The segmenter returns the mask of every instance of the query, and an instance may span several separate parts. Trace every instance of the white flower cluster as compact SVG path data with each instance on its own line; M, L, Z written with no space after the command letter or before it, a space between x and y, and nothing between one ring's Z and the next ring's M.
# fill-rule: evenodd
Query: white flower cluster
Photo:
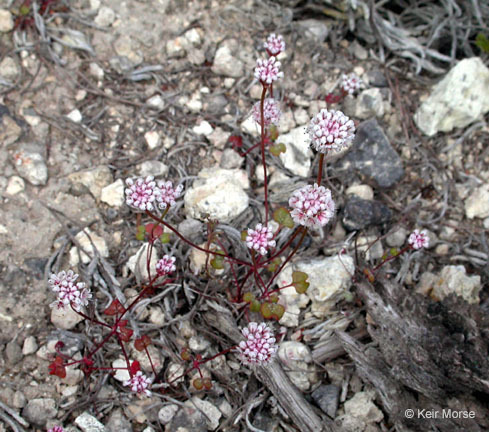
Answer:
M125 190L126 200L126 204L136 209L144 211L148 210L150 211L154 209L156 204L161 209L165 209L175 204L176 200L180 197L183 190L183 185L180 185L174 188L171 181L160 181L156 183L153 176L148 176L145 178L138 178L134 179L130 178L126 179L126 185L128 186Z
M90 289L86 288L85 283L76 281L79 275L70 270L68 271L62 271L57 274L51 274L48 283L50 287L57 295L57 300L49 306L54 307L61 309L71 305L75 311L80 311L82 307L87 306L89 301L92 297Z

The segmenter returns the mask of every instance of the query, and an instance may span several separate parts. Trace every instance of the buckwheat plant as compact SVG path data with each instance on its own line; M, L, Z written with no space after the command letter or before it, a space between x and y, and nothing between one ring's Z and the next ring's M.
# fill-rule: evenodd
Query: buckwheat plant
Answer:
M354 122L338 110L321 110L312 120L303 139L309 139L311 148L319 153L317 175L314 182L294 191L288 201L289 208L272 204L269 199L268 176L267 167L270 160L286 150L284 144L277 142L280 117L280 102L273 97L274 87L284 75L277 57L285 48L283 37L272 33L264 44L268 57L257 60L254 76L262 91L260 99L251 110L252 117L260 129L260 139L242 155L250 155L253 150L259 148L259 157L263 170L263 213L254 226L244 227L241 234L242 245L213 219L207 219L207 242L199 245L186 238L167 218L184 194L183 184L175 184L172 180L156 181L153 176L126 178L125 200L136 216L136 240L148 242L145 260L148 279L140 284L138 293L132 300L124 303L115 299L105 306L101 314L97 313L91 292L72 270L52 274L48 283L57 297L52 307L71 309L85 319L90 326L98 326L102 331L101 338L90 340L82 359L73 359L62 353L63 345L58 343L55 357L49 367L51 374L64 378L68 366L79 365L86 375L99 371L114 374L117 369L101 363L104 357L100 354L106 344L115 342L120 348L125 364L129 377L122 385L139 397L148 396L154 391L168 391L181 383L183 378L193 372L199 373L192 383L196 390L212 389L212 379L203 373L202 366L221 355L234 354L247 366L265 366L274 360L277 349L277 337L274 333L273 324L263 320L280 321L285 311L279 295L282 289L293 286L298 293L304 294L309 287L308 274L294 270L290 285L276 287L276 278L299 250L309 230L321 230L334 218L336 206L331 191L322 185L323 167L326 155L342 150L351 145L355 132ZM214 278L221 271L220 280L224 280L223 289L228 301L234 303L236 316L243 315L242 341L208 357L193 353L185 346L180 353L180 359L188 364L181 375L165 380L165 370L156 370L147 347L153 344L150 334L136 334L129 324L136 308L145 298L174 281L182 282L185 276L180 269L183 264L168 252L152 266L151 258L156 249L167 251L169 246L178 244L205 253L206 260L204 276ZM144 374L138 361L129 358L130 345L147 356L151 367L151 375ZM419 232L408 248L416 248L426 242L419 240Z

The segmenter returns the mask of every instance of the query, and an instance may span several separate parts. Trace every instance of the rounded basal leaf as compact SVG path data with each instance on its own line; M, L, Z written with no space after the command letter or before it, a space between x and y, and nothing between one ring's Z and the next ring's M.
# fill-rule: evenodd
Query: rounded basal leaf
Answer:
M280 207L273 212L273 218L277 223L290 229L294 227L294 222L289 212L286 208L282 207Z
M286 147L283 143L280 143L270 146L270 151L274 156L278 156L282 153L285 153L286 151Z
M294 271L292 274L292 279L294 283L297 282L302 282L307 281L308 275L307 273L299 271Z
M250 311L253 312L259 312L260 310L262 305L261 304L258 300L252 300L250 304Z
M278 321L283 317L285 310L284 306L280 304L273 304L273 302L270 306L270 308L272 313L271 318L276 320Z
M189 348L183 348L180 355L183 360L185 361L189 361L191 357L190 352L188 349Z
M203 380L200 378L195 378L192 383L195 389L198 390L202 390L204 386Z
M397 256L399 252L397 248L391 248L390 250L390 254L393 256Z
M223 257L219 256L215 256L210 262L211 265L214 269L219 270L224 268L224 261Z
M255 296L254 294L250 292L245 292L243 296L243 301L249 303L251 303L254 299L255 301Z
M273 304L271 303L266 302L261 305L260 311L263 318L268 319L272 318L273 314L273 307L272 309Z
M105 309L103 313L110 316L116 315L125 312L125 309L119 301L120 300L114 299L111 303L108 308Z
M277 303L279 299L278 295L276 294L271 294L269 297L269 301L273 303Z
M270 140L275 141L276 141L279 135L278 129L276 125L271 125L269 129L269 132Z
M206 390L208 390L212 389L212 382L210 378L204 378L202 381L203 385Z
M297 282L293 284L295 288L297 293L301 294L305 294L310 284L309 283L305 281L300 281L302 282Z
M134 343L135 349L141 352L145 350L150 344L151 346L151 338L147 335L142 335L141 337L136 339Z
M170 242L171 236L171 234L169 233L162 233L159 238L162 244L166 244Z
M241 233L241 239L242 241L246 241L246 239L248 235L248 234L247 230L243 230Z
M370 283L376 282L375 281L375 277L371 271L369 269L365 268L363 271L363 272L367 278Z
M267 270L270 272L274 273L276 271L278 267L281 263L281 259L278 257L277 257L267 266Z

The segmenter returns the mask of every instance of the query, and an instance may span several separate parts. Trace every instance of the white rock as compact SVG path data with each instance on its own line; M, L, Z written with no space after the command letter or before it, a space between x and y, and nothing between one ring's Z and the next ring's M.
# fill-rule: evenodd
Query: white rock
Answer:
M313 154L309 146L309 140L303 125L290 131L289 133L279 136L277 142L285 144L286 148L286 152L280 154L280 158L285 167L294 174L303 177L308 177L311 165L311 161Z
M345 99L345 113L355 118L362 119L367 119L374 116L381 117L384 115L384 103L381 91L379 88L370 88L362 91L357 98L349 97Z
M192 28L184 33L184 35L183 35L188 42L193 45L196 46L200 45L202 41L199 31L195 28Z
M115 374L113 376L115 379L123 383L124 382L130 379L130 375L128 370L122 368L127 368L127 364L125 359L121 358L117 359L112 362L112 366L115 370Z
M216 167L203 169L198 175L198 178L190 189L185 194L184 201L187 214L194 219L205 220L209 217L225 223L229 222L243 212L248 206L249 202L249 198L244 190L250 186L246 172L242 170L227 170Z
M5 33L11 31L14 27L14 23L11 12L9 11L4 9L0 9L0 33Z
M79 322L83 321L83 317L71 309L71 307L66 307L62 309L58 309L56 306L51 309L51 321L54 326L59 329L68 330L73 329Z
M7 194L12 196L24 191L25 189L25 183L24 181L21 177L13 175L15 176L10 177L8 183L6 190Z
M24 341L22 350L22 354L25 356L32 354L36 352L38 348L38 345L34 336L28 336Z
M164 405L159 411L158 414L158 418L161 423L161 424L165 425L169 423L173 418L177 411L179 410L179 406L175 404Z
M6 56L0 63L0 76L6 80L12 82L16 80L20 72L20 69L16 61L10 56Z
M465 213L467 218L472 219L475 217L481 218L485 218L489 217L489 182L483 185L478 187L465 201Z
M151 374L153 370L151 364L147 355L145 351L139 351L135 349L134 344L131 347L131 358L139 362L141 367L142 371L147 374ZM158 348L153 345L148 345L147 350L153 363L155 370L160 370L162 367L162 361L161 352Z
M318 379L315 366L312 362L312 355L308 347L300 342L291 341L281 342L278 351L278 356L284 368L284 370L293 384L303 391L308 391L310 388Z
M149 243L144 243L140 248L134 255L130 257L126 264L127 268L139 278L143 280L149 280L147 269L147 257L148 253ZM157 250L154 247L151 254L150 269L151 275L154 275L156 265L158 258Z
M200 410L204 413L207 425L208 430L213 430L217 429L219 425L219 421L222 416L222 414L218 408L211 403L207 401L201 399L194 395L188 405L190 406L194 405Z
M166 51L169 58L179 58L184 57L187 49L190 43L183 37L177 37L177 38L167 41L166 46Z
M383 413L379 409L373 402L375 393L363 391L357 393L350 399L344 403L345 414L356 418L367 424L380 422L384 417Z
M244 158L238 154L235 150L228 148L223 151L220 163L220 166L225 169L234 169L238 168L242 165Z
M140 164L138 168L139 168L139 172L140 176L146 177L150 175L157 177L163 177L167 175L169 170L168 166L161 162L156 160L148 160L150 161L145 161Z
M104 72L103 68L98 65L97 63L93 62L91 62L89 66L89 71L90 75L100 81L103 80L104 76Z
M444 266L438 277L434 282L432 286L431 296L438 299L442 299L453 293L464 298L468 303L477 304L480 302L479 293L482 288L480 275L467 276L465 267L461 264L456 266Z
M69 256L70 266L74 267L78 265L79 261L79 255L80 255L83 263L86 264L92 260L96 253L105 258L109 257L109 251L105 239L92 231L88 228L83 229L85 230L79 232L75 237L82 250L78 250L76 246L74 246L70 249Z
M150 108L160 111L158 110L163 110L165 106L165 103L163 99L160 95L156 95L151 97L145 102Z
M200 135L208 136L211 135L214 129L213 128L207 121L203 120L204 121L201 121L199 125L194 126L192 130L195 134Z
M20 150L14 154L15 167L20 176L33 185L45 185L48 178L48 171L43 156L39 153L27 150Z
M118 179L113 183L107 186L102 189L101 194L100 200L110 206L115 207L119 207L123 205L125 201L125 195L124 193L125 187L124 183L122 179Z
M209 348L211 344L209 340L200 335L195 335L190 338L188 343L189 345L190 350L194 352L202 352Z
M247 133L255 137L259 137L261 133L260 128L256 121L254 120L252 116L248 116L240 125L240 129L243 133Z
M197 113L201 111L203 106L200 92L195 92L189 100L184 103L191 112Z
M106 432L106 429L103 424L99 422L96 418L86 412L84 412L75 419L74 423L84 432Z
M306 294L297 294L294 287L289 287L281 290L281 297L288 296L292 298L291 303L295 298L295 304L300 308L304 307L308 302L307 297L312 301L311 311L316 317L323 318L339 299L341 295L347 291L351 285L351 276L354 271L354 265L353 258L347 255L342 255L341 259L337 256L300 261L287 265L282 271L277 278L277 284L279 287L289 285L292 281L292 271L300 271L308 274L307 280L310 284Z
M489 111L489 70L478 56L468 59L460 60L439 83L435 85L429 97L420 107L414 115L414 120L422 132L430 137L438 132L448 132L457 127L464 127L480 118Z
M237 78L241 77L244 72L244 65L242 61L234 57L233 57L230 47L225 45L219 48L216 52L213 65L211 69L213 73L219 75L223 75L228 77Z
M146 142L148 146L151 150L155 149L161 145L161 138L158 132L156 131L149 131L145 133L144 137Z
M116 17L115 18L115 13L111 8L104 6L102 6L98 11L97 15L94 20L95 24L102 27L107 27L111 26L114 22Z
M77 124L80 124L83 118L81 113L78 109L74 109L68 114L66 116L68 119Z
M68 176L69 180L74 184L81 184L85 186L90 192L95 199L100 199L102 189L107 186L113 182L112 174L108 166L102 165L89 169L80 171L73 173Z
M368 185L358 184L354 184L349 187L346 191L347 196L348 195L355 195L360 198L367 200L373 200L374 196L374 192L372 188Z

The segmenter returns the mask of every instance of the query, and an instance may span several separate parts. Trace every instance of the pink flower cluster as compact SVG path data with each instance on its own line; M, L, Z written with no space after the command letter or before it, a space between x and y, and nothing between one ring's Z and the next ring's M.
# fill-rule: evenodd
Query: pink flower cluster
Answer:
M311 228L319 228L327 224L334 215L335 209L335 204L331 196L330 190L316 184L312 185L308 185L295 191L289 200L289 204L292 209L291 215L294 221L299 224Z
M126 204L136 209L144 211L149 210L153 210L155 207L155 201L157 202L160 209L165 209L175 204L175 200L180 197L184 187L180 185L174 188L171 181L159 181L157 186L153 176L148 176L145 178L138 178L134 179L130 178L126 179L126 185L128 186L125 190L126 200Z
M264 323L250 322L248 326L242 329L242 334L245 339L239 343L237 349L242 362L247 365L265 365L271 362L278 348L276 344L276 340L271 329Z
M147 396L151 396L151 392L148 388L150 387L151 383L151 379L147 377L140 371L138 371L128 380L122 383L125 386L129 386L133 392L140 394L144 393Z
M311 146L321 153L325 153L329 150L340 150L350 144L354 137L355 131L355 127L353 121L348 118L345 114L340 111L322 109L311 121L308 130L311 141Z
M59 310L71 304L74 310L80 311L82 307L87 306L90 299L91 299L92 295L89 289L85 287L85 283L76 281L79 275L70 270L68 272L62 271L57 274L51 274L48 283L50 287L57 295L57 300L50 305L52 307L57 307Z
M63 427L59 426L55 426L51 428L46 432L64 432L64 431Z
M418 250L422 248L428 248L429 246L429 238L428 234L426 230L418 231L420 230L415 229L410 235L408 239L408 243L413 249Z
M162 259L159 260L156 264L156 271L159 277L160 276L164 276L169 274L176 270L176 266L174 264L176 258L168 255L164 255Z
M264 47L267 51L267 53L271 56L276 56L282 52L285 51L285 43L282 36L281 35L277 35L273 33L268 36L268 37L265 43L264 42Z
M254 74L255 78L260 81L264 85L269 85L283 76L283 74L280 70L281 63L275 59L277 58L273 56L265 60L259 59L257 61L257 65L255 69Z
M345 93L352 95L363 86L363 81L354 73L350 73L352 74L343 74L342 77L342 82L341 86Z
M278 125L281 115L281 113L278 102L272 98L266 98L264 101L263 110L263 114L264 126L268 126L272 124ZM261 102L259 101L254 104L253 109L253 119L261 126L261 115L260 106Z
M256 225L254 230L250 228L247 232L246 243L249 248L258 251L262 255L266 255L269 247L275 247L276 243L275 240L272 240L273 236L272 229L271 227L265 227L260 223Z

